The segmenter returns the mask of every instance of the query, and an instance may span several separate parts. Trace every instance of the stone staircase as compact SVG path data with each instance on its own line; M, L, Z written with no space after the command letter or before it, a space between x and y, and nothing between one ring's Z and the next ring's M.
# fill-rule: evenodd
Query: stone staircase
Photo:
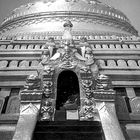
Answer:
M101 123L97 121L83 121L73 120L70 120L66 121L50 121L52 122L46 121L38 121L36 125L36 127L34 133L33 140L104 140L104 135L102 129Z

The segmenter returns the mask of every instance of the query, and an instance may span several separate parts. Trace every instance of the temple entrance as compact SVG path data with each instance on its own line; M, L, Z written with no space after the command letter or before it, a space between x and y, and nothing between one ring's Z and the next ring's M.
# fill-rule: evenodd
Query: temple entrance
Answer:
M64 70L66 71L61 72L58 77L57 84L57 93L56 106L56 110L72 110L77 109L80 104L80 96L79 83L77 75L72 71L68 70Z

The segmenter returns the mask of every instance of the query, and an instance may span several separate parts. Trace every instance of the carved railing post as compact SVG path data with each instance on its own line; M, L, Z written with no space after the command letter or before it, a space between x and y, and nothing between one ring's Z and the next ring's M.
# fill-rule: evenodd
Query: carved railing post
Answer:
M114 101L110 102L104 101L106 102L100 102L100 100L97 104L100 117L102 126L104 132L105 138L107 140L125 140L124 136L121 129L118 119L116 115L116 113Z
M20 97L20 114L16 129L15 133L13 137L13 140L31 140L37 120L42 98L42 90L40 90L41 84L40 79L34 76L31 77L31 75L27 80L27 82L25 86L26 89L22 91L21 90Z
M96 100L96 106L98 110L102 126L105 137L105 140L125 140L124 136L122 131L116 114L115 103L115 94L113 90L95 90L94 93L94 97Z
M111 88L111 82L108 76L102 75L98 75L97 79L96 80L96 87L94 91L93 89L93 96L96 101L96 107L98 110L102 126L105 138L105 140L125 140L124 136L122 131L116 114L115 103L116 93Z

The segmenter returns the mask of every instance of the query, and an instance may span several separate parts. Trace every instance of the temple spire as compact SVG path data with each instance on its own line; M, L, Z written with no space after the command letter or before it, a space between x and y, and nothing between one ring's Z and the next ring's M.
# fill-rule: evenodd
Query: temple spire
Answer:
M69 20L65 22L63 26L64 28L64 33L62 37L63 40L72 40L73 38L71 34L71 32L73 25L71 22L71 20L70 22Z

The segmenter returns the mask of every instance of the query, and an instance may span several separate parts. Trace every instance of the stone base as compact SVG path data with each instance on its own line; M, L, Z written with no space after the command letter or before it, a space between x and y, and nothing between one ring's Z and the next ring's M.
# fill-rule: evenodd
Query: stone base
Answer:
M34 133L33 140L94 140L104 140L104 135L102 129L101 123L97 121L81 121L71 120L69 121L53 121L51 122L47 121L37 122L37 124Z

